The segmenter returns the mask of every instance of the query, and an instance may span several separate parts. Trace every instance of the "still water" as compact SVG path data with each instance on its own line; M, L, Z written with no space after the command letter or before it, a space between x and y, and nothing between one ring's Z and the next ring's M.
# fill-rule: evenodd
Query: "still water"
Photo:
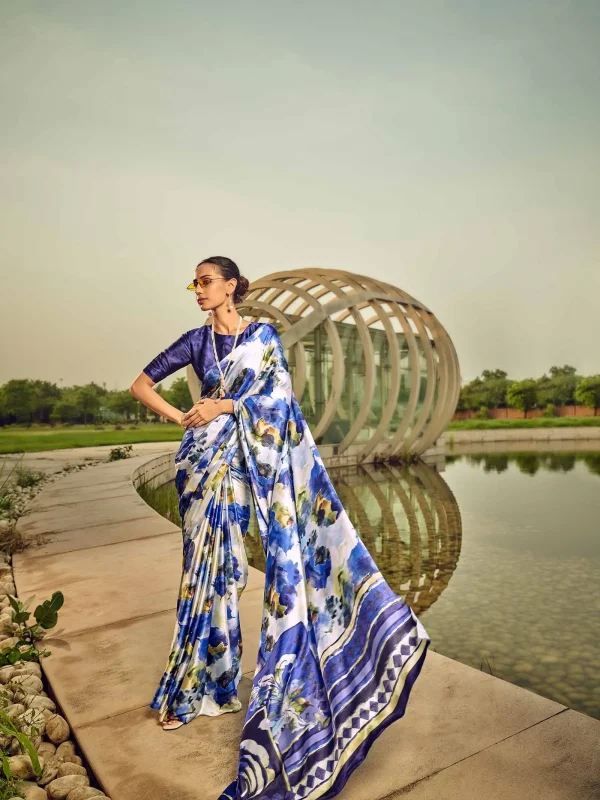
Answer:
M393 589L413 607L432 639L431 649L600 719L600 452L494 453L448 457L442 474L420 463L405 469L393 467L369 467L329 471L341 500L353 523ZM255 529L246 539L251 564L261 569L265 561Z

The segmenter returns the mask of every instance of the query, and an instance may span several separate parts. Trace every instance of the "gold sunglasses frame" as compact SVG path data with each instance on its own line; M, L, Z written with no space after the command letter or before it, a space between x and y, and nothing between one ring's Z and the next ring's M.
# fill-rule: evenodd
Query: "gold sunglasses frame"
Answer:
M220 280L228 280L228 279L221 277L215 277L213 278L209 278L206 284L202 285L203 289L210 285L213 281ZM187 286L187 290L194 291L196 291L196 286L194 285L194 281ZM196 280L198 279L193 279Z

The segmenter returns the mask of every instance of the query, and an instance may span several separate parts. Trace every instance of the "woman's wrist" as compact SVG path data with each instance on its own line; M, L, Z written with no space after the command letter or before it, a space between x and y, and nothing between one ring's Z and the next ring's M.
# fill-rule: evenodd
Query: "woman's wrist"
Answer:
M218 400L218 409L219 413L228 413L233 414L233 399L228 398Z
M185 412L178 410L176 410L174 414L170 417L171 421L180 426L182 425L183 421L183 417Z

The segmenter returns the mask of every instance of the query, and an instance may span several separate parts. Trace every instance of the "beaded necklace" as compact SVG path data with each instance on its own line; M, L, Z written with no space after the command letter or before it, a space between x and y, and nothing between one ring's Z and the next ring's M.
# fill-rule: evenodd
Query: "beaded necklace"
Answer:
M217 393L218 398L223 398L225 395L225 377L232 363L232 359L229 358L224 371L221 369L220 360L217 352L215 339L214 326L214 316L211 325L211 337L215 359L220 375ZM242 317L240 316L237 328L233 345L231 352L235 350L239 334L242 321Z

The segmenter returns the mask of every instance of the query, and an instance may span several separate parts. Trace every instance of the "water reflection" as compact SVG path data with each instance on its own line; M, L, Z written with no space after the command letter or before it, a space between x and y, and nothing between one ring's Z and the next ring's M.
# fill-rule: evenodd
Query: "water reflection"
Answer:
M520 472L530 475L535 475L540 469L552 472L571 472L579 461L584 464L591 474L600 476L600 452L551 452L541 453L533 451L523 451L521 452L511 452L475 453L464 455L448 455L445 463L450 464L462 461L473 464L481 465L485 472L492 472L501 473L507 470L510 463L514 462Z
M447 484L437 472L423 464L416 464L404 469L388 466L369 466L329 470L329 474L346 512L390 586L398 594L420 615L432 605L445 589L457 565L461 549L462 531L460 512L455 498ZM246 539L246 548L250 565L265 571L265 558L255 521L252 520Z

